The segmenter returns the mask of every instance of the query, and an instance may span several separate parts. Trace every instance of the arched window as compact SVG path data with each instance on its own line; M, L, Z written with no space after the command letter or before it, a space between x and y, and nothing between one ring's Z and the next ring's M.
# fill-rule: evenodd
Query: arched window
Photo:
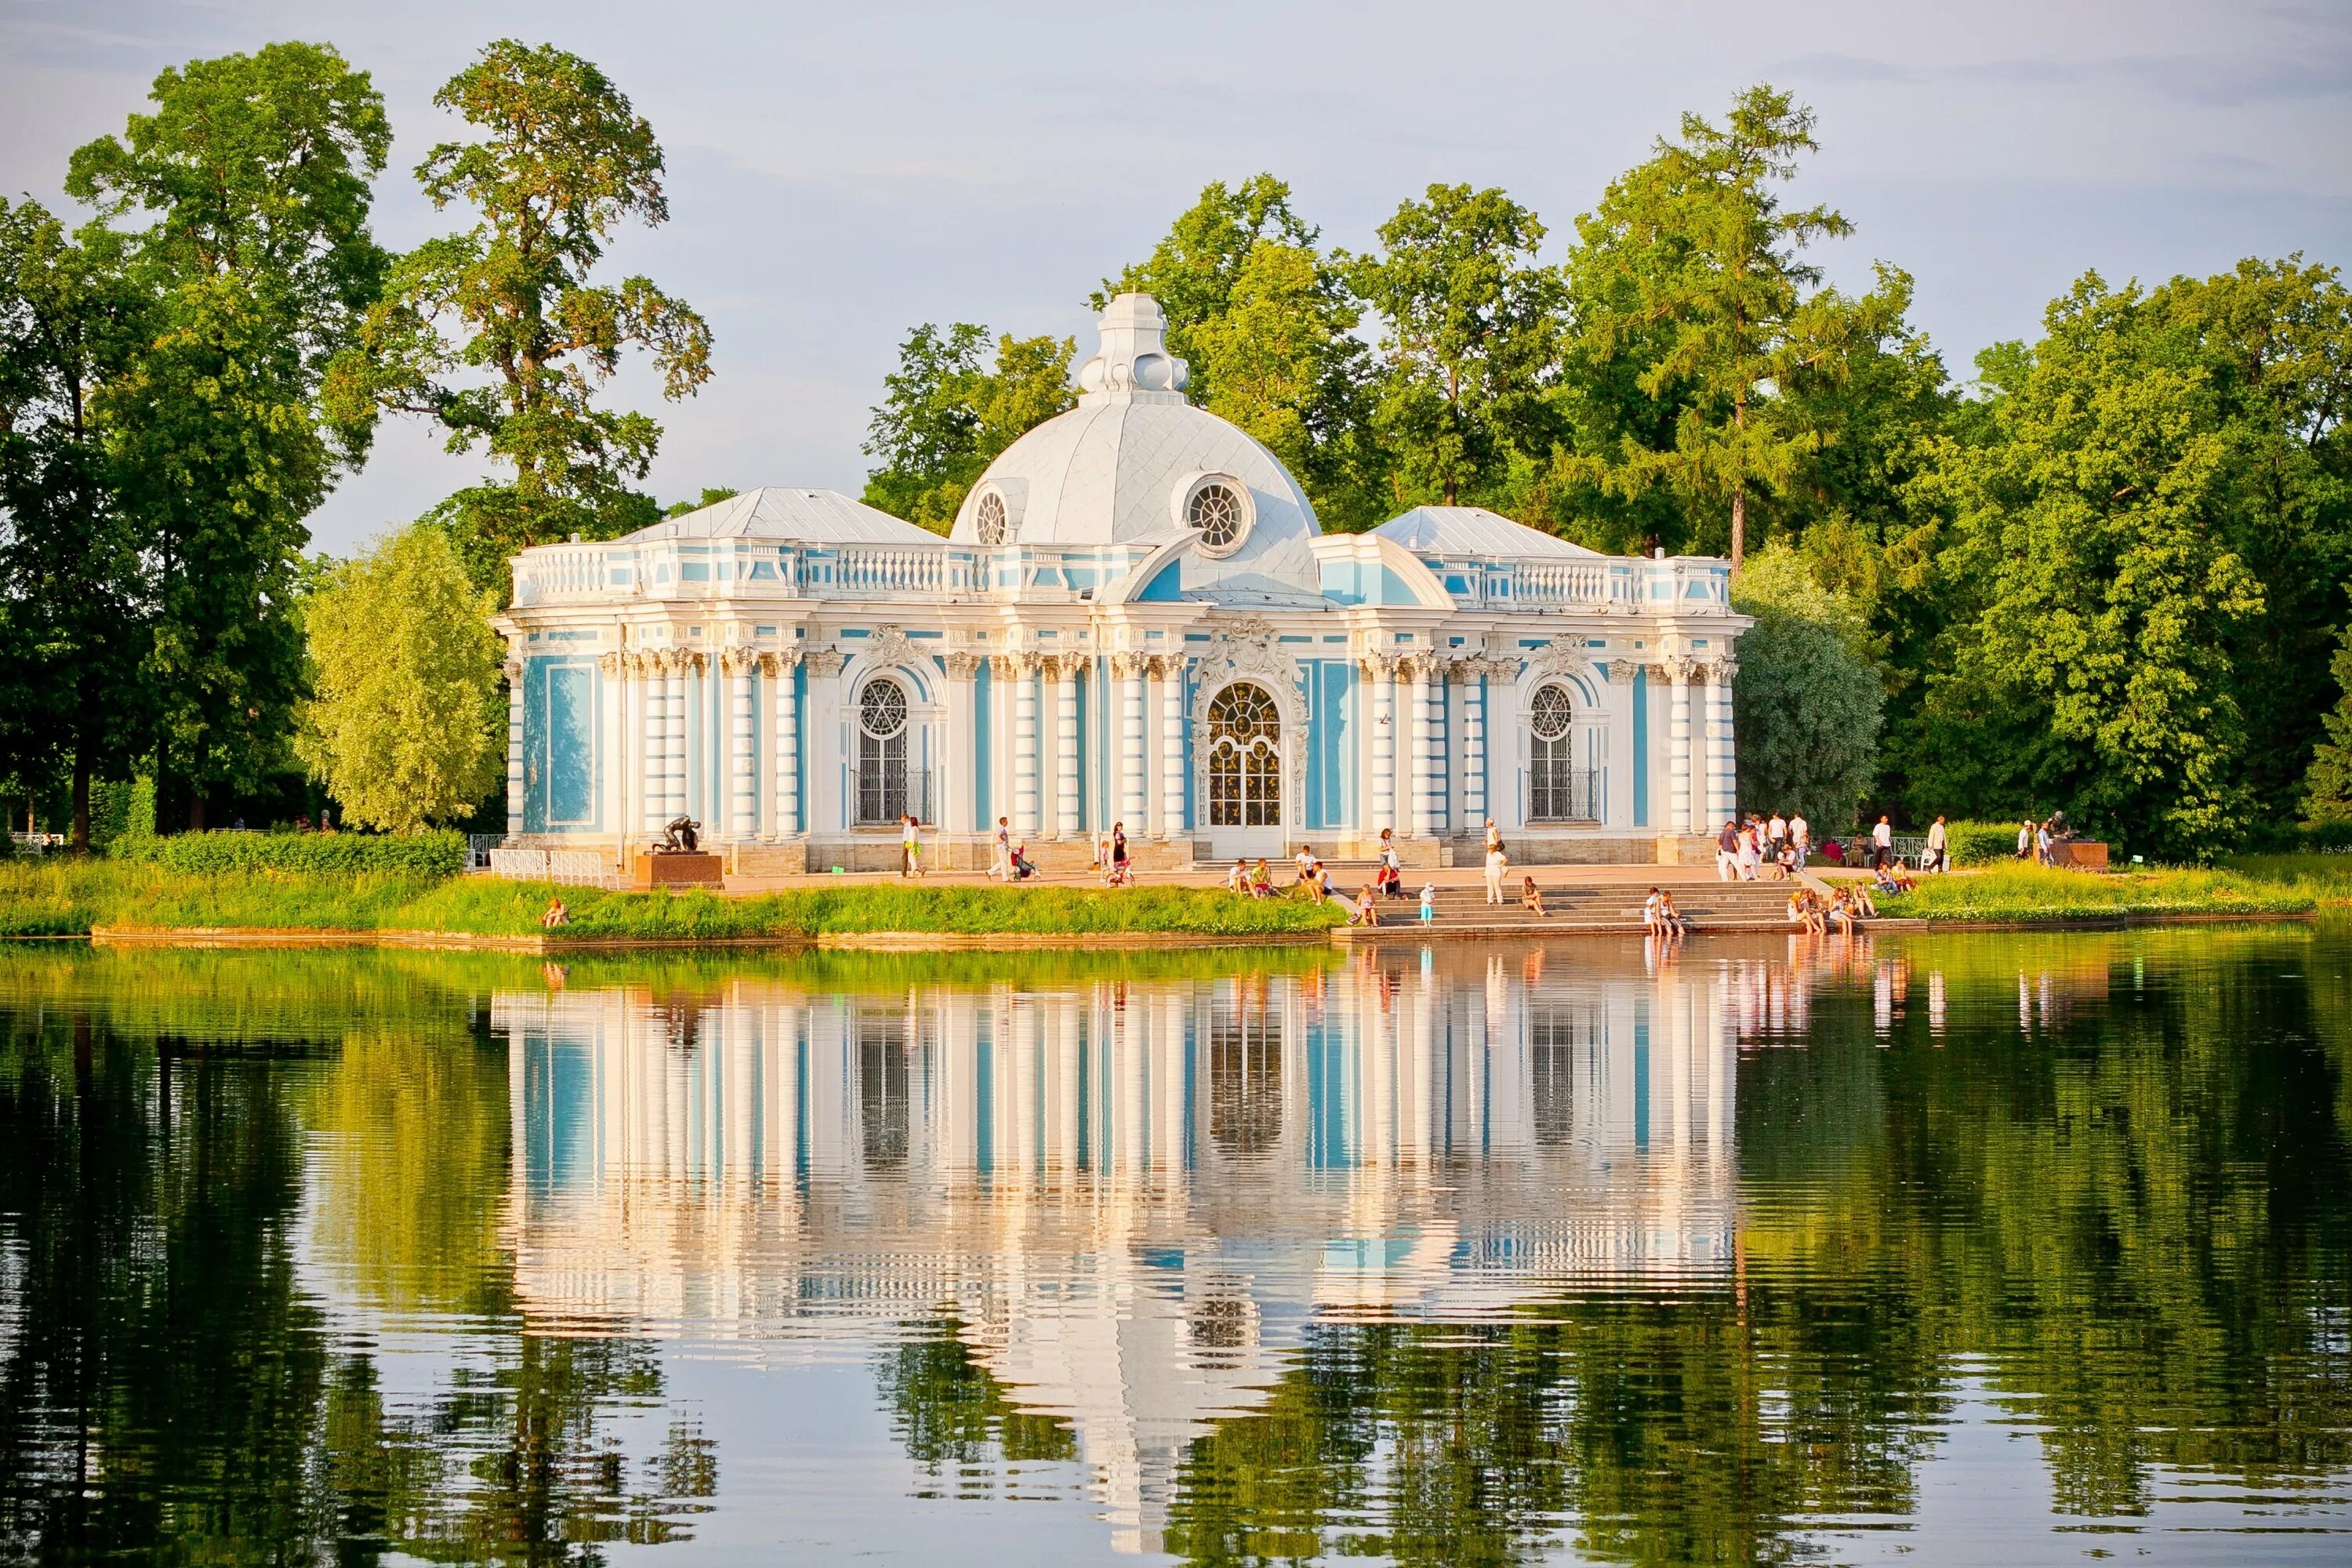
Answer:
M1006 526L1006 511L1002 496L992 489L982 496L974 510L975 529L979 543L988 546L995 546L1005 542Z
M1279 826L1281 823L1280 781L1281 759L1279 710L1272 696L1259 686L1244 682L1227 687L1213 700L1208 711L1207 762L1209 794L1209 825L1213 827Z
M855 784L856 818L859 825L890 824L912 809L919 817L924 812L912 788L908 749L909 721L908 698L905 689L895 679L881 677L869 681L859 695L857 762Z
M1571 741L1574 706L1565 687L1549 683L1536 690L1528 712L1529 739L1528 820L1538 822L1584 819L1591 816L1591 791L1588 781L1573 766Z

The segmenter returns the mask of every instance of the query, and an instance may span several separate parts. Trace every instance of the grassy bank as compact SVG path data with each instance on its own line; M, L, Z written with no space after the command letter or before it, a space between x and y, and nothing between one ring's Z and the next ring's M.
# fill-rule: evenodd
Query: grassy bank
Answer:
M561 889L572 920L560 934L570 940L711 941L885 932L1046 935L1154 934L1271 937L1325 930L1344 918L1335 907L1296 900L1244 900L1221 891L1168 888L1103 890L1070 888L993 888L856 885L794 890L740 900L705 893L656 894ZM155 865L100 861L0 864L0 936L76 935L101 927L429 931L490 936L535 936L553 888L481 878L447 879L383 872L225 871L198 875Z
M2264 874L2242 868L2200 869L2162 868L2103 875L2021 865L2000 867L1969 874L1925 878L1915 893L1880 897L1876 901L1883 915L1941 921L2029 922L2172 914L2264 916L2309 913L2328 901L2312 884L2279 871Z

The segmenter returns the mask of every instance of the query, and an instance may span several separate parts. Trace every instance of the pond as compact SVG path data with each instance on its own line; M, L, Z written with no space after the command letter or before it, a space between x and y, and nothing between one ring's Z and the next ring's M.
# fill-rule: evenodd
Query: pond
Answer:
M1696 942L1675 954L1629 942L1143 954L589 958L562 964L467 953L0 949L0 1556L234 1562L2347 1562L2352 1515L2352 930L2323 927Z

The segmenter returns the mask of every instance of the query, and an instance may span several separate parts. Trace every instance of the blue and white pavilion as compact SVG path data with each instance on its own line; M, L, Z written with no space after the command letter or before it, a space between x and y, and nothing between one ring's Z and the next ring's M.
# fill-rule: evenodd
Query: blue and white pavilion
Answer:
M895 864L898 816L911 810L949 864L982 864L997 817L1050 865L1121 822L1145 866L1285 855L1305 843L1328 858L1363 857L1392 828L1413 864L1469 858L1490 818L1518 861L1681 859L1734 808L1734 643L1748 622L1730 612L1724 560L1608 557L1474 507L1419 507L1365 534L1323 534L1298 481L1247 433L1186 401L1187 366L1168 353L1157 303L1134 293L1111 301L1076 406L1029 432L989 466L944 538L828 490L762 488L612 542L537 546L512 562L509 804L513 845L625 858L684 815L741 871Z

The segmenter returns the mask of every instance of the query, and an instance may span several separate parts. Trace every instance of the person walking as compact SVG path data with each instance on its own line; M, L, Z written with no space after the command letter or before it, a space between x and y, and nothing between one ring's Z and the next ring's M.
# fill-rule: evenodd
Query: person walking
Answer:
M1800 811L1791 814L1789 823L1790 837L1795 852L1795 868L1801 871L1806 864L1811 849L1809 823Z
M1717 837L1717 863L1719 880L1729 881L1737 879L1740 837L1740 830L1736 821L1727 819Z
M2036 858L2040 864L2046 867L2054 865L2053 839L2046 819L2036 830L2035 842Z
M2021 821L2017 838L2015 858L2023 860L2032 857L2034 846L2035 823L2028 816Z
M1874 867L1885 867L1891 858L1893 836L1889 818L1882 814L1872 830L1873 863Z
M1115 886L1131 886L1133 879L1129 861L1128 839L1124 832L1123 821L1114 823L1111 833L1110 867L1110 883Z
M1013 856L1008 817L1000 815L994 831L992 860L987 873L988 877L1010 882L1013 879Z
M920 859L919 827L916 817L909 812L901 816L902 856L901 876L908 878L921 878L924 874Z
M1749 882L1758 879L1760 864L1759 832L1752 820L1739 834L1737 856L1739 879Z
M1486 852L1485 863L1486 902L1489 905L1499 906L1505 903L1503 882L1507 868L1507 860L1497 837Z
M1935 819L1927 832L1922 870L1939 873L1948 872L1949 868L1946 816L1939 815Z
M1766 828L1769 847L1773 853L1773 858L1777 859L1777 852L1787 837L1788 823L1777 808L1767 822Z
M1420 894L1420 922L1426 925L1433 922L1436 911L1437 889L1434 880L1425 880Z

